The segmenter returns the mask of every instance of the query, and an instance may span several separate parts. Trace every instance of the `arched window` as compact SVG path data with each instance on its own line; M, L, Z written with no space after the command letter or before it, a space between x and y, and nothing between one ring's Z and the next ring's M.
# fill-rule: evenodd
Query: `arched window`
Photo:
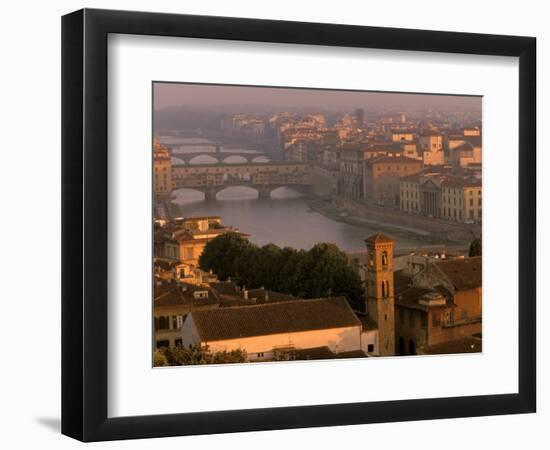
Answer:
M382 265L385 266L388 264L388 258L387 253L388 252L384 251L382 253Z
M386 296L389 296L390 292L389 285L389 281L387 281L385 282L386 286Z
M381 285L382 293L382 297L386 297L386 285L384 281L382 281Z

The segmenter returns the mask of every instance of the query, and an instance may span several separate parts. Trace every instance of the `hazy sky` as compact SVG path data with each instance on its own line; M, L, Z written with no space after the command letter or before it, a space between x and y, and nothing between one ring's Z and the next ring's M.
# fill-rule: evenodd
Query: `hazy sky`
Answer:
M338 91L311 89L270 88L258 87L189 84L173 83L154 83L154 109L159 110L167 107L191 105L213 106L218 105L266 105L278 107L310 107L323 109L365 107L371 106L376 107L448 107L481 109L481 98L477 97L446 95L404 94L354 91Z

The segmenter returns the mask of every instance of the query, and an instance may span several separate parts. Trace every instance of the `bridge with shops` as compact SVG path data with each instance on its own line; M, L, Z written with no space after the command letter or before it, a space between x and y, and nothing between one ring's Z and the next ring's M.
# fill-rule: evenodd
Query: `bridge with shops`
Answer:
M172 185L172 191L180 189L193 189L204 193L206 200L215 199L219 192L230 187L243 186L250 187L256 190L259 198L269 198L272 191L280 187L289 187L300 192L307 192L312 185L310 166L302 163L270 163L222 164L188 165L172 165L171 173Z
M187 164L191 162L194 158L201 156L209 156L214 158L217 162L222 163L232 156L238 156L245 159L248 162L253 162L259 158L265 158L269 159L265 153L258 150L257 146L245 144L227 144L219 142L211 142L207 142L164 144L162 145L169 149L171 156L177 158ZM185 149L195 149L199 148L205 150L186 152ZM266 162L264 160L256 162Z

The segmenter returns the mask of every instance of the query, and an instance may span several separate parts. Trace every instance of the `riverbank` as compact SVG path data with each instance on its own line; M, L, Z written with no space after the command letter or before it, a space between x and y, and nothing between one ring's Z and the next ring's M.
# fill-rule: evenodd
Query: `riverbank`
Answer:
M409 215L400 211L382 207L364 204L365 203L339 199L328 199L309 194L307 198L308 206L313 210L334 220L357 226L367 226L398 237L412 236L428 245L440 245L467 248L473 239L481 236L481 227L477 225L470 225L455 223L451 223L437 219Z

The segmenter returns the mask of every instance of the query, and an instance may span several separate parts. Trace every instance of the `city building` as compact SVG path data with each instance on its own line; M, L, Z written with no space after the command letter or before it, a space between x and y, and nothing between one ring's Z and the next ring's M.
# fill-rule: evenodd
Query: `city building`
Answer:
M409 141L413 141L415 137L413 131L405 129L392 129L390 133L391 141L394 142Z
M471 179L449 178L441 182L441 217L448 220L470 223L482 221L482 189L481 180L475 178Z
M457 168L463 168L476 165L481 164L482 160L482 141L480 129L475 128L473 129L464 129L462 133L458 132L454 133L448 133L444 138L444 143L447 162Z
M181 227L175 229L172 233L172 240L177 241L179 258L181 262L194 267L198 267L199 259L207 243L219 236L231 232L238 233L245 238L248 235L241 233L238 229L228 226L221 225L221 218L217 216L211 217L195 217L185 218Z
M170 199L172 191L172 179L171 156L170 151L155 138L153 145L153 187L155 198L160 201Z
M428 349L428 352L434 352L433 346L440 345L443 350L445 345L452 342L470 339L481 334L482 328L482 295L481 291L482 275L482 257L460 258L428 263L427 267L412 277L408 277L401 272L396 275L395 303L396 307L396 335L398 354L417 354L418 350Z
M404 177L399 180L399 202L400 210L412 214L420 214L430 217L441 218L451 221L470 223L482 221L482 187L480 178L465 175L461 176L451 175L443 169L441 172L424 172Z
M215 292L210 288L206 286L199 286L191 284L161 281L162 280L155 280L153 305L154 313L154 342L155 348L168 347L172 347L182 345L181 331L185 318L191 311L218 308L219 302Z
M334 354L346 354L350 352L361 352L362 325L344 297L300 300L236 307L193 311L186 317L181 332L182 343L186 346L193 345L208 346L211 352L245 350L249 361L261 361L277 359L279 353L285 353L323 348L327 347Z
M443 137L440 132L428 129L419 133L419 141L420 149L422 152L424 165L443 165L445 162L445 158L443 146Z
M390 205L398 205L400 194L400 179L406 176L416 174L422 170L422 161L402 156L384 156L364 161L364 188L365 198L369 201L377 204Z

